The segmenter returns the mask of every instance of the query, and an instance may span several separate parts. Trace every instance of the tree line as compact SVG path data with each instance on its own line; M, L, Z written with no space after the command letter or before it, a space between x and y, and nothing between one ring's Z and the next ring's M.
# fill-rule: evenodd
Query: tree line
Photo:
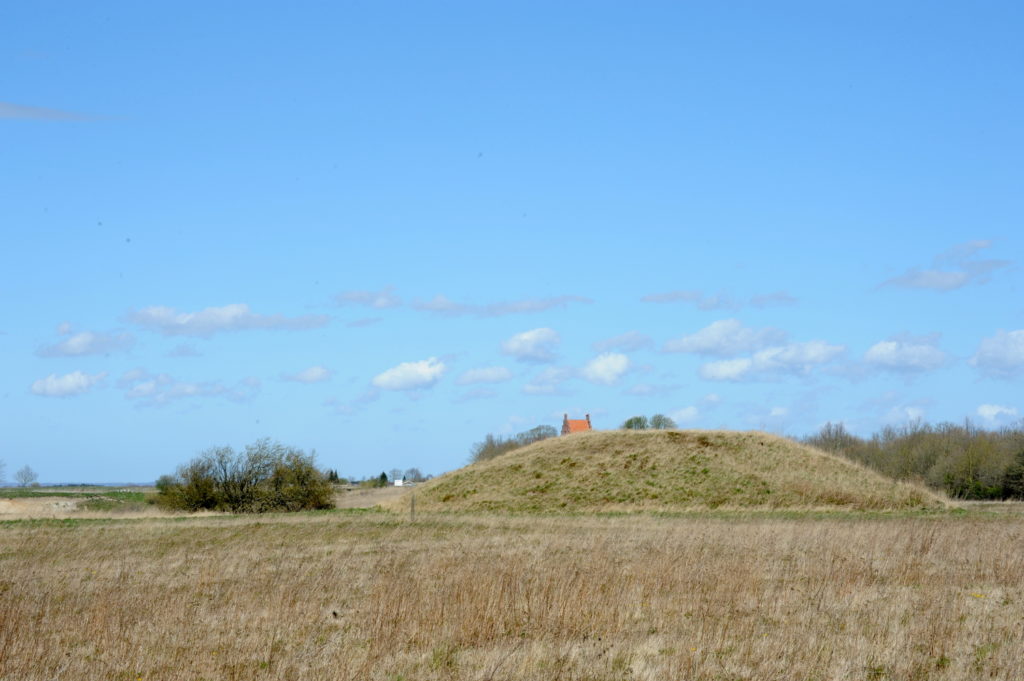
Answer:
M805 443L858 462L895 479L919 481L952 497L966 499L1024 499L1024 423L995 430L985 430L967 422L963 424L941 423L934 425L915 422L900 426L887 426L865 439L850 433L842 423L828 423L817 433L802 439Z
M471 448L470 462L475 463L488 460L538 441L557 436L558 432L554 427L547 425L540 425L531 429L506 438L488 433L481 442L475 443Z

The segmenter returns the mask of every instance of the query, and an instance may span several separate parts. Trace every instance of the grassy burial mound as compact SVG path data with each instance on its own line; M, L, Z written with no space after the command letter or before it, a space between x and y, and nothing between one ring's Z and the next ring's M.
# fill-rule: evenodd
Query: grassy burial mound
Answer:
M760 432L708 431L612 431L585 433L545 440L487 461L473 464L435 479L416 489L416 505L425 510L538 512L615 511L669 511L719 508L896 510L944 508L944 500L922 486L892 481L859 465L784 438Z

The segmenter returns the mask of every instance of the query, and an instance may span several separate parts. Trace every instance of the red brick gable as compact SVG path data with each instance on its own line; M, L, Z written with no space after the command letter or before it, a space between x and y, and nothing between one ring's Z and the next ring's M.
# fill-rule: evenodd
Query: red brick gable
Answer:
M592 430L589 413L587 414L585 420L569 420L567 414L565 414L563 420L561 435L565 435L573 433L588 431Z

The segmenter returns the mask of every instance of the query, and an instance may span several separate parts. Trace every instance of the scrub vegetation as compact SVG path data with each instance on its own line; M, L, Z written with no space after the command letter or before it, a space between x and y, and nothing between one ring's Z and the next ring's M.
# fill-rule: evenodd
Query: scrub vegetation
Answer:
M938 509L947 505L943 498L921 485L891 480L861 465L784 438L760 432L626 430L583 433L548 439L438 477L418 487L416 507L426 510L487 511L530 513L617 511L678 511L724 508L887 510Z

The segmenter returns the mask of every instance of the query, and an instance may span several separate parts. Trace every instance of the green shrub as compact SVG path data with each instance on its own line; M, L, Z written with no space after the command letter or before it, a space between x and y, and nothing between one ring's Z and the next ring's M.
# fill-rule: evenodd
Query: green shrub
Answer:
M1004 473L1002 487L1003 498L1024 499L1024 450L1016 455L1015 462L1008 467Z
M182 467L172 476L162 476L157 482L157 504L171 509L193 511L206 509L239 512L294 511L333 508L332 486L316 467L313 456L267 439L263 439L246 447L244 451L236 454L232 447L219 447L208 449Z

